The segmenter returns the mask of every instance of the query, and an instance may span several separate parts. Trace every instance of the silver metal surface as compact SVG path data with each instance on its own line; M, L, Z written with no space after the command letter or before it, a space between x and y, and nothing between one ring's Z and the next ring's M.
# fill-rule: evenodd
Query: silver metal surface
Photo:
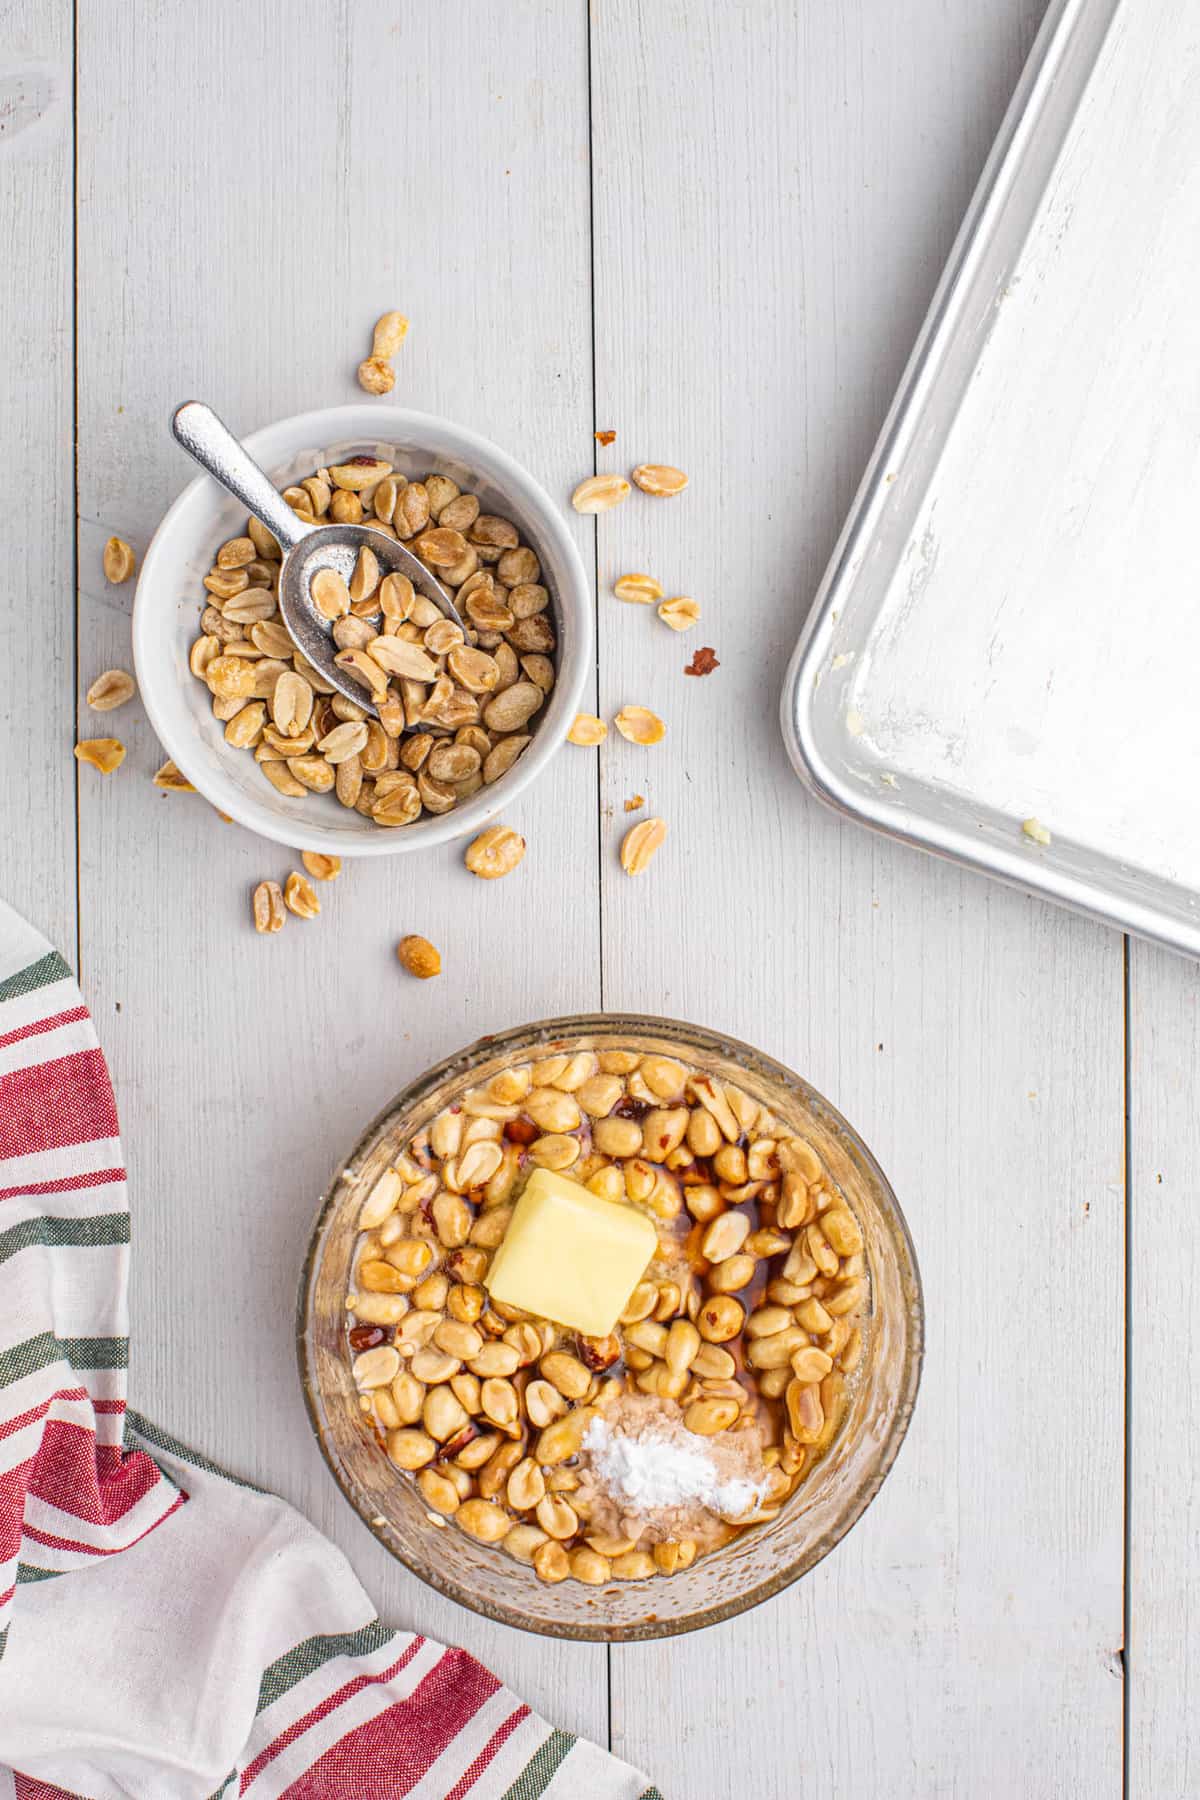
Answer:
M1200 481L1200 316L1193 269L1200 236L1200 8L1188 0L1059 0L1045 20L793 660L781 701L784 735L796 769L819 797L868 824L1160 942L1200 955L1200 865L1193 688L1200 655L1196 535ZM1047 845L1022 831L1028 819L1049 830Z
M463 622L445 590L420 560L401 543L369 527L344 524L313 526L298 517L240 442L208 406L192 400L177 408L171 419L172 432L183 448L272 532L284 552L278 594L280 618L298 648L331 686L375 718L379 714L368 689L336 665L331 623L318 612L311 598L311 578L320 568L332 567L349 582L361 546L370 546L384 573L400 572L460 628Z

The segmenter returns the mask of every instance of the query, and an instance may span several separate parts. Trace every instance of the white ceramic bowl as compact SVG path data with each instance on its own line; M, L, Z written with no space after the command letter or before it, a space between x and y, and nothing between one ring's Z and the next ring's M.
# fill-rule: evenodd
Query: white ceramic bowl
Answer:
M133 612L133 647L140 692L152 725L171 759L210 802L249 829L289 847L345 856L382 856L424 848L480 829L532 782L565 740L593 660L593 607L584 567L561 510L527 471L494 444L471 431L433 416L366 402L306 413L266 427L244 441L281 489L324 466L360 453L388 457L410 479L437 470L479 495L484 510L510 517L539 558L558 638L556 686L534 723L533 740L509 773L445 815L424 817L408 827L383 829L328 795L283 796L267 783L250 753L227 745L207 689L188 669L188 652L198 633L204 594L202 582L222 541L244 530L245 510L207 475L193 481L167 512L144 557Z

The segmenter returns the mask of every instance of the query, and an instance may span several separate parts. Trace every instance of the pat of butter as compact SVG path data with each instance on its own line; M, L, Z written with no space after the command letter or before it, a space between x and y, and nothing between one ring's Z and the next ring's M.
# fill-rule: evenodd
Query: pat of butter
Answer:
M561 1174L538 1168L531 1174L484 1282L495 1299L595 1337L610 1334L657 1247L657 1234L649 1218L629 1206L608 1202Z

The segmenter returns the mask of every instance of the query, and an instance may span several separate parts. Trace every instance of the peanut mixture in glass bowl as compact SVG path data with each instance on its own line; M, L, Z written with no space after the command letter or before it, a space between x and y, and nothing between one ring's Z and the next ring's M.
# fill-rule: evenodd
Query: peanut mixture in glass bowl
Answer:
M302 1298L302 1370L320 1441L339 1481L382 1539L433 1584L497 1617L566 1635L632 1637L685 1629L737 1611L812 1566L868 1503L896 1452L916 1390L921 1336L919 1281L903 1221L883 1177L834 1109L778 1064L694 1027L633 1019L579 1019L526 1029L484 1042L429 1074L377 1122L339 1174L317 1228ZM610 1335L592 1338L492 1297L487 1274L525 1184L537 1168L554 1171L650 1218L658 1244Z

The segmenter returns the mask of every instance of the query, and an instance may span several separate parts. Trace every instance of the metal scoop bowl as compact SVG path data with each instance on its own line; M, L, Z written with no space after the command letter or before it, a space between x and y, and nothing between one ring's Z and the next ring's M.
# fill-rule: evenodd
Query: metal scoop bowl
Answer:
M312 577L322 568L334 568L348 584L362 546L369 547L380 564L381 579L392 571L407 576L416 590L434 603L447 618L461 627L463 622L447 593L418 557L397 540L367 526L345 524L309 525L285 502L268 477L210 407L196 400L177 407L171 422L172 433L183 448L275 536L283 553L278 589L279 616L298 649L332 688L374 717L379 716L370 689L333 661L338 652L330 622L317 609L311 594Z

